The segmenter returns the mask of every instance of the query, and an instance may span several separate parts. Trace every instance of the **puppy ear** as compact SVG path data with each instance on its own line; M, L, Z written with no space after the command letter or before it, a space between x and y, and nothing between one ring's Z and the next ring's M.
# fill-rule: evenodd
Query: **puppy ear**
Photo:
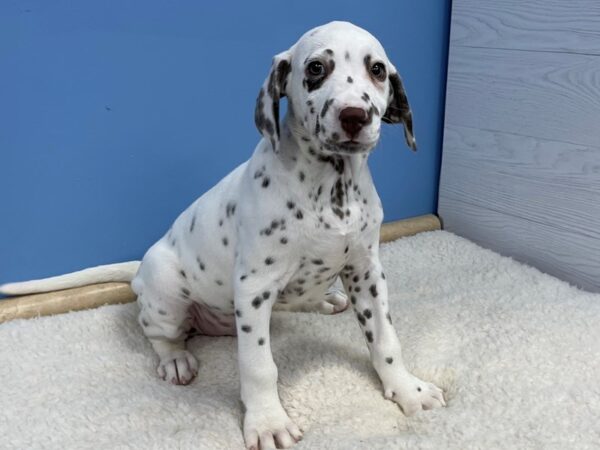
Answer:
M266 139L270 141L274 151L277 153L280 139L279 116L279 106L280 98L286 95L286 89L291 68L291 53L289 50L276 55L273 59L272 66L269 74L265 80L257 98L255 110L255 123L257 128Z
M413 131L412 116L411 110L402 81L397 71L392 71L389 76L390 90L390 99L387 109L382 118L384 122L393 124L398 123L403 123L405 136L407 144L414 152L417 148Z

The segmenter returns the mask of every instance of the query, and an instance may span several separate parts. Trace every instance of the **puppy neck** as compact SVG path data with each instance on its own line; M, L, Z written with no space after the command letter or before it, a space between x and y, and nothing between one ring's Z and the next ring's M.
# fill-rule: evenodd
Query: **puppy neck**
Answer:
M286 119L282 124L279 150L275 155L286 174L289 184L295 185L294 189L297 194L297 201L301 201L305 208L313 212L325 228L329 228L349 226L362 219L362 209L366 194L372 190L371 179L367 165L367 154L357 154L345 155L322 151L317 143Z

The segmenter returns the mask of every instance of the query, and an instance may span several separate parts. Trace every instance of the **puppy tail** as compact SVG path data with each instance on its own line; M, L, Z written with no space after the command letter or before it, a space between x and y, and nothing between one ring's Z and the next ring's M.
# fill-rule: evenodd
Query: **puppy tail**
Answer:
M130 282L136 274L140 264L140 260L127 262L98 266L67 274L48 278L0 285L0 293L8 296L29 294L54 291L98 283L115 282Z

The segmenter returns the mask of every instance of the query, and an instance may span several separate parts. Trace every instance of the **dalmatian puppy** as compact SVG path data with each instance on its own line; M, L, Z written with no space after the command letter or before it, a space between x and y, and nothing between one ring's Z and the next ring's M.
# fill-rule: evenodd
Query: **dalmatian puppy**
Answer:
M130 280L140 306L139 323L159 357L158 375L172 384L189 384L198 372L197 358L185 348L190 330L207 335L237 335L241 396L245 411L243 431L247 449L288 448L303 435L282 407L277 390L277 370L270 349L269 323L272 310L313 311L329 314L340 312L351 304L369 349L372 363L381 380L385 397L399 404L405 415L446 405L441 389L412 375L403 364L400 344L389 313L387 281L379 257L379 232L384 214L367 165L367 158L379 140L381 123L402 124L408 146L415 151L411 112L401 78L379 42L365 30L346 22L333 22L308 31L289 49L276 55L256 102L255 122L263 137L249 160L243 163L183 212L163 238L150 248L140 264L121 269L121 279ZM287 115L279 121L280 98L287 97ZM332 287L340 277L345 293ZM105 266L103 279L119 279L119 274L107 275ZM95 271L87 279L88 283L100 279Z

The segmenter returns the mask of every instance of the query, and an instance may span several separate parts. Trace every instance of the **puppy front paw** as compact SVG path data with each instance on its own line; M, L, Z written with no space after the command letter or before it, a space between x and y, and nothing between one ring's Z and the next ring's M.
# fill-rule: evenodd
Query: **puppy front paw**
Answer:
M299 428L289 417L281 405L274 407L266 407L262 406L257 409L250 408L245 411L243 430L247 450L269 450L277 448L289 448L297 442L302 439L302 432Z
M392 400L398 404L406 416L410 416L421 410L428 410L446 406L443 391L434 384L422 380L410 374L406 376L394 383L390 383L384 387L384 394L385 398Z

